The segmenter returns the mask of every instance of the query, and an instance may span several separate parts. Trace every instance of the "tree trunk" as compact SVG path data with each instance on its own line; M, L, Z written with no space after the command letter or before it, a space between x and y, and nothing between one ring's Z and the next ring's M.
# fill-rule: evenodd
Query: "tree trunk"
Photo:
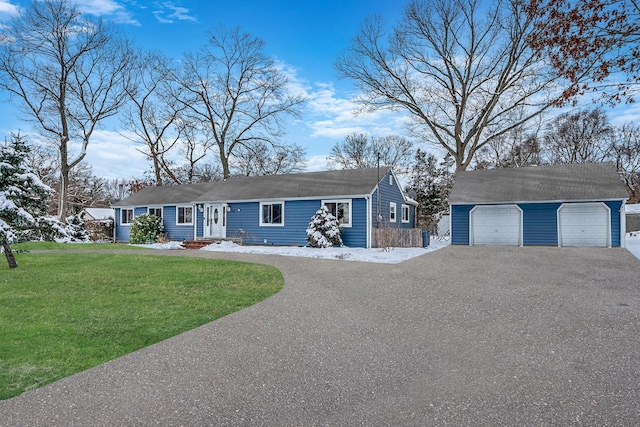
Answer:
M9 244L6 241L1 243L4 250L4 252L10 268L17 268L18 266L17 262L11 249Z
M69 173L68 168L62 165L60 173L60 177L58 205L58 218L61 223L66 223L66 214L68 207L67 193L68 191L68 179Z

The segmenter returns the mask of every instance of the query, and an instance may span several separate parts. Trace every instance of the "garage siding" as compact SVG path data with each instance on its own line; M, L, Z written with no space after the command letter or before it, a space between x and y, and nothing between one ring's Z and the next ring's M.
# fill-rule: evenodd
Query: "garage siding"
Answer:
M611 209L611 245L614 247L621 247L621 217L622 201L610 201L604 203Z
M516 204L523 210L523 246L558 246L558 235L557 212L562 203L551 202L553 203L522 203ZM459 245L469 245L469 227L470 211L477 205L451 205L451 243ZM623 201L604 202L611 210L611 245L618 248L621 244L620 223L620 211Z
M523 212L523 245L528 246L542 245L545 246L557 246L558 242L557 211L562 203L548 203L542 204L530 203L528 204L518 204Z
M453 205L451 208L451 244L469 245L469 215L471 210L476 205Z

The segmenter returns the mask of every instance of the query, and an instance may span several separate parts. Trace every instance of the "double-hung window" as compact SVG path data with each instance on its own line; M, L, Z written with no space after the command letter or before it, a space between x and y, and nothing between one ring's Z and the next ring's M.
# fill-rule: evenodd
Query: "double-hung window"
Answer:
M330 213L337 218L340 225L344 227L351 227L352 221L352 217L351 200L325 200L321 203L327 207Z
M176 221L177 225L193 225L193 206L178 206L177 208Z
M128 225L132 223L134 218L134 209L127 209L123 208L122 210L121 208L121 224L124 225Z
M410 219L410 209L408 205L403 204L402 207L402 223L409 223Z
M162 218L162 207L149 207L148 210L148 214L150 215L154 215L160 218Z
M392 202L390 204L390 214L389 218L390 222L395 223L396 221L396 203Z
M260 203L260 226L280 226L284 225L284 202L274 202L270 203Z

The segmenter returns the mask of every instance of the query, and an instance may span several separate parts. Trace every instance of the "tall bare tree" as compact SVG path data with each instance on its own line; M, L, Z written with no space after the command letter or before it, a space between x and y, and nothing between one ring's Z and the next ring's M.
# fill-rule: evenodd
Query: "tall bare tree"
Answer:
M0 87L9 93L18 104L25 116L44 137L54 145L58 151L60 160L60 185L58 193L58 217L64 222L68 207L69 172L85 158L91 136L101 121L115 114L125 101L123 87L126 82L128 65L131 61L131 50L126 42L118 36L113 28L99 20L93 20L81 14L78 8L68 0L42 0L32 2L23 13L3 26L0 35Z
M629 203L640 203L640 126L628 123L618 128L613 149L613 153L618 171L624 181L630 196Z
M259 143L251 147L241 147L234 159L231 161L232 169L235 173L244 176L269 175L284 174L300 172L306 170L305 149L300 146L295 144L284 148L271 149L263 143Z
M167 66L170 62L163 54L156 52L139 52L131 72L132 84L125 88L129 102L122 116L123 127L130 133L124 136L145 146L140 151L148 158L152 165L156 185L163 185L163 176L175 183L180 183L172 169L169 158L169 154L177 145L187 125L180 115L185 108L184 104L176 102L174 98L167 95L171 92L170 86L174 81L174 72Z
M405 8L403 17L388 36L381 18L375 16L366 20L346 51L337 59L336 67L341 77L353 80L361 92L356 100L364 111L387 109L407 112L411 120L411 130L416 137L442 147L455 158L456 170L464 170L470 165L477 150L542 113L551 106L558 77L546 76L544 66L526 41L534 20L527 14L519 0L496 0L489 3L478 0L411 0Z
M607 115L602 109L595 109L564 113L558 116L548 124L544 139L547 161L551 163L572 163L601 162L611 158L613 144L615 136L615 129L609 122Z
M346 136L344 141L340 142L333 146L327 159L327 166L331 169L355 169L376 167L379 161L381 165L391 166L397 169L398 172L408 169L412 159L413 151L413 143L404 137L400 136L392 135L381 137L370 137L364 133L353 133Z
M476 152L475 160L477 169L520 167L532 165L539 165L543 162L541 142L537 131L528 132L521 128L517 128L498 138L496 138Z
M180 79L180 88L174 95L186 108L188 113L207 125L207 132L216 144L225 180L232 174L229 161L240 146L250 149L254 144L262 143L278 147L278 139L283 133L283 120L288 116L297 116L299 107L305 101L302 95L289 93L289 79L264 52L264 42L258 38L243 32L237 27L229 30L221 27L210 35L209 43L196 53L185 55L183 73Z

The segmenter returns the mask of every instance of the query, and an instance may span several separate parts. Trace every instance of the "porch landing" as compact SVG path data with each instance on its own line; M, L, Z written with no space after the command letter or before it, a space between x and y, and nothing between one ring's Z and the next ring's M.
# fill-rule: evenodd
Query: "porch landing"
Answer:
M223 241L229 241L238 244L242 244L242 238L212 238L210 239L202 239L186 241L182 241L182 246L186 249L200 249L211 244L216 243L220 243Z

